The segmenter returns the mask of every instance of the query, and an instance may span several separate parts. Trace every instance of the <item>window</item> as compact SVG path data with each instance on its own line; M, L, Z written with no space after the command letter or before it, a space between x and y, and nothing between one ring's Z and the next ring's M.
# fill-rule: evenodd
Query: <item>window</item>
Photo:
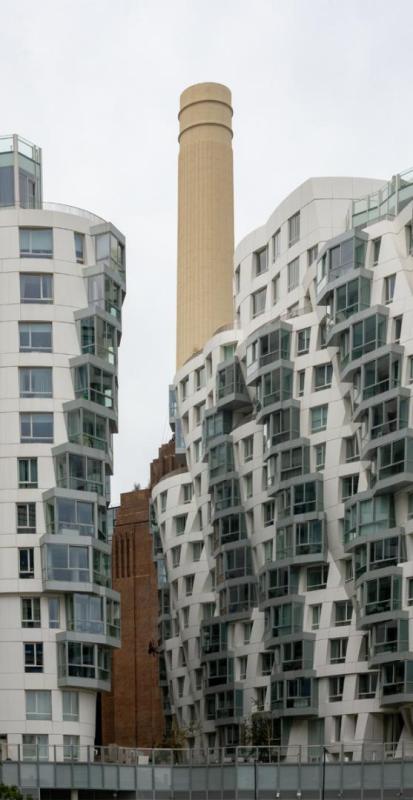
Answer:
M171 549L172 561L172 565L174 568L179 567L180 562L181 546L177 546Z
M74 235L75 254L77 263L84 264L85 242L85 236L81 233L75 232Z
M353 609L351 601L347 600L342 601L336 601L334 604L334 622L335 626L347 625L351 623Z
M307 570L307 591L312 591L322 589L326 587L328 576L328 565L318 565L313 567L309 567Z
M24 761L47 761L49 752L48 741L48 734L22 734L22 756ZM37 720L39 717L35 717Z
M246 498L248 498L252 497L253 493L253 478L252 473L249 473L249 474L245 476L244 481L245 494Z
M27 303L53 303L53 276L49 274L20 273L20 301L22 304Z
M344 663L346 659L346 655L348 642L348 638L339 638L335 639L330 639L330 664L340 663Z
M358 492L358 486L359 476L357 472L356 474L349 476L343 477L341 480L341 499L344 500L350 497Z
M319 444L314 447L315 461L315 467L318 472L324 470L325 466L326 447L326 443L324 442Z
M47 690L26 690L26 720L49 720L52 718L52 714L51 691Z
M369 698L371 699L375 697L377 685L377 673L373 672L366 672L368 673L358 674L358 691L357 695L359 699L365 699Z
M387 304L392 302L394 297L395 284L396 280L396 275L395 274L385 277L384 282L384 302Z
M347 437L345 440L345 458L346 462L351 462L359 459L359 447L358 442L357 435L353 435L352 437Z
M17 525L17 533L27 533L29 534L36 533L36 503L16 503Z
M253 436L250 436L243 439L243 448L244 462L246 462L253 459Z
M288 273L288 293L297 287L298 287L299 283L299 257L297 257L287 265Z
M329 678L329 698L330 702L335 702L342 701L343 697L344 683L344 676L335 676Z
M326 324L325 322L321 322L319 326L318 338L319 348L324 350L327 346L327 329Z
M261 314L265 311L266 295L266 287L252 294L252 316L255 317Z
M377 264L379 260L381 244L381 237L374 239L372 244L373 246L373 266L377 265Z
M203 546L203 542L193 542L192 545L192 560L193 562L197 562L200 560Z
M240 291L240 266L239 264L235 271L235 292L237 295Z
M48 597L48 608L49 624L49 628L56 629L60 627L60 599L57 597Z
M280 298L280 275L278 274L273 278L272 283L272 302L274 306L279 300Z
M53 442L54 433L53 432L53 413L20 413L20 440L22 443L27 442Z
M248 658L247 656L243 656L239 658L239 680L245 680L247 676L247 668Z
M34 578L34 548L20 548L18 552L19 554L19 577L23 579L30 578Z
M53 254L53 232L51 228L19 228L20 250L20 257L52 258Z
M310 346L310 342L311 328L307 328L297 331L297 355L302 355L308 353Z
M311 626L312 630L318 630L320 625L321 611L321 604L318 604L310 606L311 612Z
M300 397L304 396L305 386L305 370L300 370L297 374L297 380L298 384L297 389L298 396Z
M288 246L290 247L298 241L300 237L300 212L298 212L288 219Z
M21 624L23 628L41 628L40 598L36 597L27 597L21 599Z
M281 231L279 228L274 234L272 237L272 258L273 262L279 257L280 253L280 247Z
M20 489L29 488L37 488L38 484L37 458L18 458L18 485Z
M185 531L187 517L186 513L185 515L182 515L175 517L175 529L176 535L182 535Z
M325 364L314 367L314 391L320 391L331 387L332 375L332 364Z
M263 676L267 676L271 674L273 665L273 652L265 652L261 654L261 673Z
M244 623L243 625L244 639L244 644L249 644L251 639L252 629L252 623Z
M19 346L20 352L52 352L52 322L19 322Z
M160 509L161 513L165 512L166 511L167 501L167 491L160 493Z
M52 397L52 368L48 367L24 367L19 369L19 377L20 397Z
M327 427L328 405L318 406L311 409L311 433L314 433L325 430Z
M257 277L268 270L268 251L266 247L254 253L255 269L255 274Z
M263 551L264 563L267 563L272 562L273 558L273 541L272 539L263 543Z
M78 735L66 734L63 737L63 755L64 761L78 761L80 752L80 738Z
M400 341L402 328L402 324L403 316L399 316L394 318L394 339L395 343L399 343Z
M195 425L200 425L202 421L202 415L205 408L205 404L204 402L194 406L194 413Z
M109 232L96 235L96 262L103 263L113 270L118 271L123 274L125 270L125 249L123 245L112 232Z
M23 644L24 650L24 668L26 673L38 673L43 672L43 643L39 642L33 643L26 643Z
M188 628L189 624L189 611L190 611L189 607L185 607L184 609L183 607L182 614L183 626L184 628Z
M406 245L407 255L412 255L413 253L413 228L412 224L409 224L405 226L406 238Z
M194 583L194 575L188 575L184 577L185 589L185 593L187 596L192 595L193 591Z
M201 460L202 450L202 441L203 440L199 439L194 442L193 448L194 454L194 459L195 463L197 463Z
M181 396L181 400L184 401L186 400L188 395L189 379L190 378L186 377L180 382Z
M193 493L193 487L192 483L188 483L190 484L184 484L183 487L183 503L186 504L190 503L192 499Z
M264 526L269 526L274 523L275 505L274 501L269 501L263 504L263 522Z
M206 378L205 367L203 366L196 370L195 371L195 390L197 391L201 389L201 388L205 386Z
M314 261L316 261L318 254L318 244L315 244L307 250L307 266L310 267Z

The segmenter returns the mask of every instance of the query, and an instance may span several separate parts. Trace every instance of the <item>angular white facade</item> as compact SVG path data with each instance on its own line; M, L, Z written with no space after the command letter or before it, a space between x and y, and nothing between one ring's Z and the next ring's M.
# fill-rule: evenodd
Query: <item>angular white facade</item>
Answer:
M413 378L413 293L412 220L413 174L403 174L386 183L367 179L323 178L307 180L278 207L266 224L246 237L236 249L234 268L235 328L218 332L175 376L176 406L172 414L182 432L187 470L166 476L153 490L153 528L160 597L160 642L165 662L162 675L166 707L191 744L223 746L241 743L299 745L342 742L350 755L354 742L384 741L393 752L412 739L413 667L411 651L413 587L413 444L409 386Z
M82 747L94 745L97 691L110 688L110 649L119 645L119 597L111 588L110 545L107 540L107 511L112 460L112 435L117 429L117 352L121 334L121 308L125 290L124 237L109 223L79 208L43 204L41 189L41 151L18 137L0 137L0 602L0 738L13 759L19 744L22 759L78 759Z

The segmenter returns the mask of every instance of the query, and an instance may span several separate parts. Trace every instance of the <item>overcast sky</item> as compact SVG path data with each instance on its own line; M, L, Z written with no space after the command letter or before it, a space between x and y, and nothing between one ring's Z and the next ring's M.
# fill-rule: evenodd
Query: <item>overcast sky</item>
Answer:
M205 80L226 83L233 92L236 240L264 222L283 197L306 178L316 175L361 175L384 178L413 165L412 104L413 0L184 0L1 0L0 56L1 70L1 133L17 132L43 147L44 199L84 207L112 221L127 237L127 299L125 303L120 361L120 432L115 445L115 474L112 482L113 502L136 482L147 485L150 462L168 436L167 388L174 374L177 181L177 114L180 91L187 85Z

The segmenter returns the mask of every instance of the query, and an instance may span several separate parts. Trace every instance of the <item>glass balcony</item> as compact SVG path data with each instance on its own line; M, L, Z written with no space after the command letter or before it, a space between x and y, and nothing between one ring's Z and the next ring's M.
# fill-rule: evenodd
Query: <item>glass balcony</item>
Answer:
M288 400L292 398L293 382L293 370L286 367L280 367L262 376L258 385L257 402L257 411L260 412L264 409L272 405Z
M292 594L294 595L298 593L299 577L299 569L292 567L282 567L278 568L268 567L260 576L260 602L265 603L273 599Z
M206 452L214 439L231 433L233 424L232 411L222 410L220 411L216 411L206 412L203 422L203 451Z
M368 237L362 233L356 234L353 232L348 232L347 234L343 234L331 240L322 249L317 264L317 299L318 303L325 302L328 296L328 288L330 284L347 275L349 271L364 267L365 263L365 258L366 244Z
M320 479L303 482L278 491L277 496L278 519L280 520L293 516L312 514L323 511L323 482L321 477Z
M342 371L351 363L358 360L363 356L385 345L387 332L387 316L380 314L374 314L352 325L340 335L339 345L340 351L340 366Z
M104 481L105 477L105 465L102 461L73 453L63 453L55 457L56 482L58 487L63 488L96 493L100 495L104 495L105 491Z
M382 494L374 497L370 496L355 496L346 502L345 506L344 529L344 544L348 545L358 538L370 536L380 530L392 530L395 526L394 499L393 494Z
M382 188L368 195L364 198L352 201L352 206L349 219L349 226L352 228L365 227L381 219L392 218L399 213L401 209L410 202L413 197L413 170L407 170L392 177L390 181L384 184Z
M325 551L324 521L320 518L293 524L280 528L277 524L276 539L276 554L277 560L290 559L297 559L307 562L309 561L320 560L324 557Z
M221 407L225 406L230 409L235 409L240 408L246 405L250 405L251 401L247 391L239 362L235 359L230 363L225 362L223 366L219 367L217 373L216 393L217 401L217 407Z
M62 686L71 685L74 679L73 685L88 685L88 682L94 682L98 681L102 683L109 684L111 675L110 662L110 649L102 645L92 644L74 641L67 641L58 643L58 684Z
M291 352L291 327L285 323L277 322L272 330L268 330L268 326L265 327L266 332L255 338L251 343L247 345L247 382L252 382L257 376L257 372L263 368L280 360L289 360Z
M298 633L303 630L303 605L299 603L288 603L271 607L266 610L266 627L265 636L278 639Z

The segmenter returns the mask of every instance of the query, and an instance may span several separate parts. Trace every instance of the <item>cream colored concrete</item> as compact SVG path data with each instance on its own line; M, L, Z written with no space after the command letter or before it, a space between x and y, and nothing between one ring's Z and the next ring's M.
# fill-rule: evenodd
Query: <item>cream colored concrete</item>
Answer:
M180 144L178 188L178 260L177 301L177 368L181 367L193 354L201 349L218 328L232 324L233 316L232 284L234 239L232 130L231 92L224 85L204 82L188 88L181 94L179 115L180 129L179 140Z

